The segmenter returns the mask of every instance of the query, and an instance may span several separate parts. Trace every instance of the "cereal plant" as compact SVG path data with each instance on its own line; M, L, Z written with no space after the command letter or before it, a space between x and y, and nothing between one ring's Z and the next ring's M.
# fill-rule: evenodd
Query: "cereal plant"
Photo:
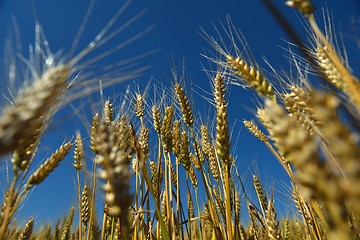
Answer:
M173 85L156 85L143 90L133 87L125 96L131 104L126 107L120 106L119 100L104 95L102 108L94 110L87 133L74 132L41 165L33 166L46 131L57 111L75 99L124 80L128 80L147 73L144 68L129 68L125 71L116 71L118 65L87 72L95 63L136 40L141 41L141 36L150 29L142 29L126 42L119 43L112 49L95 56L91 54L133 23L141 14L127 21L118 29L111 29L130 3L126 1L117 12L84 49L74 53L93 6L93 0L69 54L61 57L51 51L40 24L36 23L36 43L31 49L25 77L27 82L8 105L2 107L0 118L0 147L1 161L9 161L11 182L4 191L0 216L0 239L52 239L56 240L125 239L286 239L348 240L360 238L360 150L359 146L360 88L359 81L350 68L345 54L339 47L327 25L324 30L318 25L317 14L321 14L310 0L289 0L284 3L300 12L311 44L296 45L304 55L291 54L291 62L298 72L283 74L277 71L271 76L246 54L249 49L229 16L224 24L214 25L218 36L209 35L205 29L201 32L215 54L204 54L212 68L204 73L212 88L212 97L207 104L215 111L208 122L202 121L186 84L186 74L172 69ZM257 175L252 176L253 187L248 189L236 172L240 164L234 155L237 143L232 134L232 125L229 118L229 87L240 84L257 95L253 120L243 120L244 127L267 147L289 177L289 204L297 207L286 216L280 215L276 207L275 188L270 193ZM75 181L76 204L63 216L58 216L56 224L36 221L36 216L30 216L24 227L17 223L17 213L22 210L35 187L45 181L66 157L71 157ZM314 84L311 80L310 72L322 80L322 84Z

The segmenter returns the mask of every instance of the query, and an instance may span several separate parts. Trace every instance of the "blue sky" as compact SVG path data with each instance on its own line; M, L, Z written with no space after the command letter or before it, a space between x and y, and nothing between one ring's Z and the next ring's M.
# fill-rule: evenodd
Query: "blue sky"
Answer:
M212 24L219 26L219 20L225 23L227 14L231 17L235 26L242 31L258 64L270 72L264 61L264 56L277 69L289 69L288 52L282 48L288 48L286 35L260 0L250 1L230 0L226 1L204 0L185 0L181 1L169 0L134 0L125 13L117 22L113 30L136 14L146 9L146 13L130 28L104 46L100 51L105 51L149 26L154 25L154 29L122 51L118 52L100 62L99 65L103 65L153 50L157 52L139 61L139 65L152 67L135 80L141 88L145 87L150 78L167 86L172 84L171 70L172 62L181 63L185 59L187 78L186 84L192 95L195 110L205 114L212 108L201 96L211 89L209 80L202 66L208 67L208 62L201 54L214 50L200 34L200 27L211 35L216 35ZM24 57L28 55L26 47L34 42L34 14L38 18L53 52L61 50L66 53L70 48L87 8L87 1L64 0L60 1L46 0L23 1L17 0L2 0L0 4L0 46L3 46L10 30L14 29L12 16L16 21L19 28ZM252 174L257 173L266 184L266 188L270 189L275 184L279 192L279 204L284 199L281 195L285 190L282 184L288 184L286 177L280 166L265 147L250 135L241 123L243 119L252 119L257 106L255 96L251 91L232 86L230 90L229 102L230 121L234 129L234 154L237 158L236 163L241 174L247 178L246 185L250 188ZM75 186L75 172L71 164L73 159L69 158L42 184L33 191L20 213L25 219L34 215L38 221L48 220L66 213L72 203L76 203ZM348 0L346 4L335 1L314 1L319 8L327 6L333 16L336 29L343 31L343 38L348 51L351 66L355 71L360 69L359 49L356 40L360 32L360 3L355 0ZM65 137L69 139L82 124L71 114L72 110L68 108L63 111L61 116L68 119L64 125L55 121L51 128L46 141L42 143L40 156L33 164L37 164L59 146ZM115 13L124 1L106 0L98 0L77 49L82 49L96 35ZM279 9L304 37L304 32L299 14L284 5L282 1L274 1ZM104 93L110 96L124 90L130 81L117 88L112 88ZM1 170L1 181L6 181L5 172ZM2 76L1 88L3 92L4 81ZM175 68L181 69L181 64L175 64ZM0 55L3 56L4 49L0 48ZM1 69L0 76L7 74ZM0 57L0 66L4 65ZM89 103L83 99L80 103ZM90 113L83 113L90 117ZM284 205L284 214L287 210ZM0 102L4 104L4 98Z

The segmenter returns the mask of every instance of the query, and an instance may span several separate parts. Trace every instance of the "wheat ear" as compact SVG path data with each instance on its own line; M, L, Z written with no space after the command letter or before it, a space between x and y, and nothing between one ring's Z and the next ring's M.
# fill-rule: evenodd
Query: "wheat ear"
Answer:
M32 174L30 176L27 183L27 189L30 189L32 186L37 185L44 181L48 176L59 164L65 157L72 146L72 143L69 142L64 144L50 157Z
M33 85L25 88L18 97L14 100L14 104L5 108L0 119L0 154L4 154L13 151L23 145L28 145L36 135L39 130L44 128L56 109L57 103L65 91L67 86L66 80L67 81L71 74L71 69L66 65L59 64L58 66L53 67L46 71L39 77L35 79Z
M270 83L260 71L261 70L256 70L254 67L249 65L245 60L240 57L235 58L235 57L231 55L227 55L226 57L228 66L233 73L234 75L239 77L252 88L258 92L261 95L274 100L275 96L274 91L272 86Z

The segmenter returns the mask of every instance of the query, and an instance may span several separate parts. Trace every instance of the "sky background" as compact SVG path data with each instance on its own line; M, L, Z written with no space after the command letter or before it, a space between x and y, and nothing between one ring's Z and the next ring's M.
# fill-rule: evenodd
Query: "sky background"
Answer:
M121 94L129 84L144 89L151 78L151 84L158 83L170 87L172 83L171 66L180 71L183 59L186 67L186 86L191 96L194 110L200 113L203 121L208 120L207 114L213 107L203 99L211 96L206 93L210 91L210 82L203 68L209 69L208 60L201 55L215 52L202 36L200 27L213 36L217 37L213 25L220 26L219 21L225 23L228 14L231 18L234 24L244 35L249 45L249 49L254 56L258 64L270 72L269 68L264 61L264 57L278 70L289 69L288 55L288 37L260 0L249 1L231 0L225 1L207 0L184 0L180 1L170 0L134 0L112 29L116 29L133 16L146 9L146 13L130 28L101 48L100 52L109 49L132 35L143 31L146 27L154 25L154 29L123 50L101 61L98 65L104 65L157 49L156 53L138 61L140 66L152 66L143 75L118 87L105 91L105 98ZM88 1L63 0L59 1L47 0L2 0L0 4L0 46L5 46L5 41L14 29L14 18L16 20L23 49L21 53L26 58L28 54L28 45L34 43L34 15L39 20L53 52L68 52L87 9ZM268 190L275 185L275 188L282 214L286 214L289 210L284 202L288 200L285 196L289 183L283 170L263 144L250 135L241 123L243 119L255 120L254 114L256 110L257 102L256 97L251 91L232 85L229 90L229 113L230 123L233 127L233 154L236 158L236 163L241 175L245 180L246 188L251 189L251 174L258 174ZM75 175L71 157L61 163L60 167L43 183L33 191L20 212L19 218L27 219L34 215L39 222L50 220L67 213L71 205L76 203L75 186ZM341 30L350 61L350 65L356 74L360 69L359 47L360 25L360 4L357 0L339 1L320 1L313 1L318 8L327 7L331 13L337 31ZM46 140L42 142L39 157L35 160L34 165L39 164L48 156L66 139L71 139L77 128L86 136L86 132L71 108L66 108L59 114L61 121L55 120L50 127ZM106 0L97 0L92 15L77 48L82 49L96 35L115 13L124 1ZM303 22L296 11L284 6L283 1L277 0L276 5L286 18L304 38ZM3 161L0 171L1 188L6 185L6 172ZM6 70L0 68L0 86L2 92L6 83ZM82 99L73 106L81 106L81 112L86 104L96 101L92 99ZM92 111L82 111L83 115L90 119ZM7 62L1 56L0 63L1 67ZM5 50L0 47L0 56L4 55ZM316 14L321 19L321 10ZM4 107L5 102L2 98L0 102ZM13 36L11 42L16 43Z

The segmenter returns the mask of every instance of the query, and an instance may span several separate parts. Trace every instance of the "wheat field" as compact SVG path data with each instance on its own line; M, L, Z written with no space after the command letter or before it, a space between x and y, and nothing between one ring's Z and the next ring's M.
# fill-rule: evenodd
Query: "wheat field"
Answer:
M85 71L100 60L112 54L112 50L96 55L90 55L117 34L122 35L122 28L113 30L113 25L130 4L127 0L111 19L83 49L76 52L72 50L61 59L51 52L40 23L36 23L36 42L30 47L31 51L24 77L27 82L9 104L3 105L0 117L0 159L9 165L9 184L3 184L4 191L0 216L0 239L38 240L187 239L283 239L298 239L335 240L360 239L360 150L359 146L360 114L360 83L351 68L341 44L332 30L330 17L312 4L312 0L289 0L283 3L300 13L303 22L298 24L305 29L311 42L308 46L289 31L289 41L300 53L289 52L290 57L283 60L291 63L296 72L284 73L272 68L274 75L263 69L251 58L242 35L229 16L223 24L214 25L216 36L209 34L206 29L201 29L201 35L213 51L203 56L210 66L204 74L209 80L212 91L205 103L214 110L207 120L202 119L192 98L191 90L184 80L184 70L171 69L172 79L170 86L161 85L150 88L130 87L126 95L129 106L120 106L119 100L107 95L97 101L103 104L93 108L92 116L84 124L86 131L76 131L68 137L40 164L33 166L44 137L60 109L81 97L115 84L133 79L146 73L147 67L128 68L124 65L115 64L98 71ZM239 90L234 86L241 86L254 93L253 119L242 119L243 127L268 149L268 154L277 161L287 176L286 204L294 206L293 211L280 214L276 201L279 192L254 173L250 178L252 186L243 183L246 176L239 176L239 162L233 151L238 147L229 116L229 100L229 88L233 92ZM17 216L27 204L32 192L50 177L65 158L71 158L73 167L75 203L68 212L55 218L53 223L36 221L36 216L29 216L26 225L17 223ZM151 27L147 27L113 49L122 48L134 41L139 41ZM132 22L141 17L141 12L122 25L131 27ZM318 17L325 19L325 26L320 25ZM322 84L312 82L314 75ZM133 57L126 65L139 58ZM99 88L99 78L104 82Z

